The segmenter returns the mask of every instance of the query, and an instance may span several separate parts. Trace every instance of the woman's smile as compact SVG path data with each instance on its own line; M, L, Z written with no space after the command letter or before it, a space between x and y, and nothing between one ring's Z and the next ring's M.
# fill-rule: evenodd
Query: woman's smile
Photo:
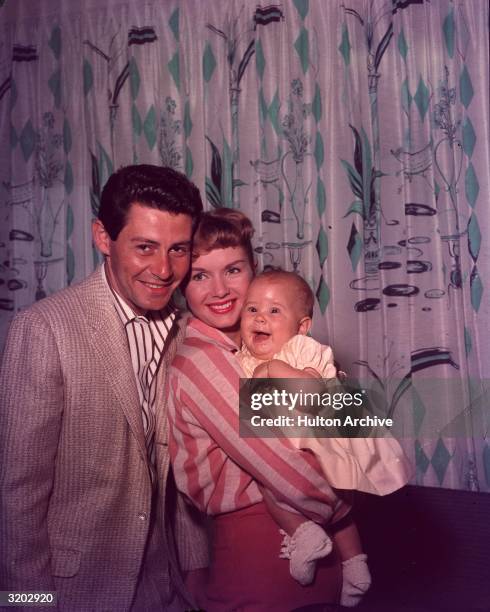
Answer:
M224 302L217 302L208 304L208 308L217 314L226 314L232 311L236 304L236 299L234 300L228 300Z

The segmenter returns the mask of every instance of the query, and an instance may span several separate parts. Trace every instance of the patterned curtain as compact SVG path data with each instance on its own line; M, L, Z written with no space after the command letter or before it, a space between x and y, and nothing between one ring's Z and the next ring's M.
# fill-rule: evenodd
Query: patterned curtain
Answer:
M89 275L100 259L91 242L90 220L97 211L102 187L113 169L132 162L169 165L184 171L201 189L208 208L221 205L239 208L251 217L256 228L255 247L260 267L281 266L302 273L317 296L314 336L331 344L344 369L383 396L383 411L394 419L414 466L414 484L490 491L489 419L487 405L490 353L484 330L490 326L490 311L485 293L490 277L489 138L488 2L439 0L285 0L276 4L246 0L86 1L64 0L5 0L0 3L0 178L0 281L1 343L13 313Z

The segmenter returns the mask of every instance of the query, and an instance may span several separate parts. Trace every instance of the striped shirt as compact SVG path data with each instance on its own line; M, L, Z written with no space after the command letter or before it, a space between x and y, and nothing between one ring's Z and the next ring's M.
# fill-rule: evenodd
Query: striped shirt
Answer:
M175 312L170 306L160 311L148 311L146 316L137 315L127 303L109 284L106 273L104 264L102 268L102 275L112 292L115 308L124 326L128 342L133 369L135 375L140 403L142 408L142 416L148 455L153 465L154 459L155 408L157 372L160 363L165 341L172 327L175 317Z
M257 483L262 484L283 508L292 509L316 521L337 520L348 512L349 507L338 498L327 482L319 465L312 454L295 449L286 438L240 438L239 431L238 395L239 378L244 376L236 357L237 346L224 334L196 319L189 319L184 343L180 346L169 373L168 404L170 427L170 450L177 486L203 511L212 515L238 510L262 501L262 497Z

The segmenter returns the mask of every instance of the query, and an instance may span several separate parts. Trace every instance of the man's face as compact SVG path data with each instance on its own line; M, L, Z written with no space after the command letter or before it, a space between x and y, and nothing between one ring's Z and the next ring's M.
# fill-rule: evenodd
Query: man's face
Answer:
M138 314L144 314L149 310L159 310L166 306L173 292L189 269L192 231L192 221L190 216L151 208L136 202L131 205L125 225L115 241L111 240L100 221L95 221L93 230L94 240L98 248L107 258L106 269L111 286L132 308Z

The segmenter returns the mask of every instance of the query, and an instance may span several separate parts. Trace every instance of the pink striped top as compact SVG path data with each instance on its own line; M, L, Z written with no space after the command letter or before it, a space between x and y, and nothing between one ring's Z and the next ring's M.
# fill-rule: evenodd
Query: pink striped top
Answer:
M295 449L286 438L243 438L239 437L238 412L238 398L239 378L244 376L236 357L237 346L224 334L196 319L190 319L187 327L186 338L178 350L170 371L168 405L170 425L170 450L177 486L203 511L211 515L239 510L263 500L257 482L266 487L280 505L287 509L293 509L318 522L341 519L349 510L349 506L340 500L328 484L316 459L309 453Z

